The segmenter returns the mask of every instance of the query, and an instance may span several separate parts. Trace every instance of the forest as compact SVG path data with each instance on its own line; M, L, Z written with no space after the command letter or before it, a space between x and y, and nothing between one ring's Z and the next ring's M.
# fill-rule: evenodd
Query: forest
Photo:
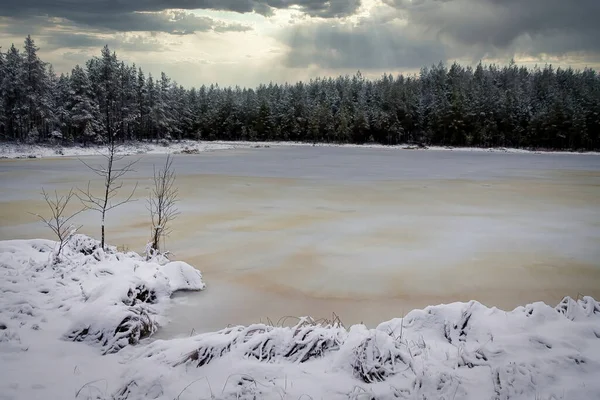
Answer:
M79 143L84 145L112 140L175 140L182 139L213 140L290 141L395 145L407 143L425 145L587 150L600 149L600 77L594 69L555 68L550 65L528 68L511 63L505 66L479 64L475 67L440 64L422 68L419 74L409 76L385 74L377 80L367 79L359 72L352 76L313 79L308 82L260 84L257 88L221 87L217 84L186 89L164 74L154 77L135 65L128 65L106 46L84 66L76 65L70 74L56 74L51 65L41 60L34 40L28 35L21 50L13 45L5 51L0 50L0 141Z

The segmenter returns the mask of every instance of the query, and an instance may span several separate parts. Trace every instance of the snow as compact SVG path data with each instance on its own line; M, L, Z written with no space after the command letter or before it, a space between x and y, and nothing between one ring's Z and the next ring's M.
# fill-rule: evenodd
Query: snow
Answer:
M36 158L86 156L93 156L105 153L105 148L97 145L90 145L85 147L76 145L72 146L48 145L18 144L16 143L2 143L0 146L0 158ZM192 154L202 152L232 149L236 147L224 143L202 142L183 140L185 141L159 143L149 142L129 142L125 143L119 147L118 152L125 155L146 154L187 153Z
M171 295L178 290L204 290L201 273L186 263L155 259L147 261L136 253L119 253L113 248L102 250L93 239L78 234L71 239L57 263L52 264L56 243L48 240L16 240L0 242L0 398L5 399L61 398L96 399L344 399L374 398L379 399L598 399L600 390L600 304L590 297L566 298L556 307L535 303L507 312L475 302L431 306L383 323L371 330L359 324L346 329L338 319L315 321L306 317L285 325L258 324L228 327L220 331L169 340L143 339L168 321L166 313Z
M193 154L212 151L255 148L284 147L296 147L300 146L323 147L366 148L396 150L416 150L481 152L523 154L540 154L544 153L559 154L573 154L600 155L600 152L546 151L541 151L501 147L491 148L434 146L421 148L413 145L399 145L389 146L377 144L346 144L295 142L259 142L237 141L202 141L183 140L179 141L164 141L159 143L134 141L126 143L120 146L119 153L128 155L143 154L159 154L174 153ZM0 158L36 158L86 156L99 155L103 150L102 146L92 145L86 147L74 145L69 146L12 143L0 143Z

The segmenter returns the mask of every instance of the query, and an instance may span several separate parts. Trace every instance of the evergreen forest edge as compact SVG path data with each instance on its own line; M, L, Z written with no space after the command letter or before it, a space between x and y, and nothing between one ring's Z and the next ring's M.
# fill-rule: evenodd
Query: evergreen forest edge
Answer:
M127 65L105 46L100 55L87 61L85 67L77 65L70 74L55 75L51 65L40 60L34 40L28 35L22 51L13 45L4 52L0 50L0 138L5 141L25 142L98 143L110 140L172 140L183 139L235 141L287 141L392 145L409 143L443 146L506 147L558 150L600 150L600 77L594 69L554 68L550 65L528 68L511 63L505 66L479 64L474 68L455 63L448 67L442 63L421 70L419 74L411 76L385 74L377 80L366 79L359 72L352 76L313 79L306 83L284 84L262 84L254 89L213 85L187 89L163 74L156 78L133 65Z

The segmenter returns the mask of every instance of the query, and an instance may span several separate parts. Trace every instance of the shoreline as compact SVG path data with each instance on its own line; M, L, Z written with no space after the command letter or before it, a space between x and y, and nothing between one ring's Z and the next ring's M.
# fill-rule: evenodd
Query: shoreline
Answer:
M406 144L396 145L317 143L287 141L285 142L276 142L262 141L258 142L240 141L206 141L183 140L167 142L168 144L143 141L129 141L122 144L120 153L126 155L163 154L196 154L207 152L230 150L281 147L328 147L394 150L443 151L515 154L574 155L583 155L596 156L600 155L598 151L541 150L499 147L487 148L483 147L419 146ZM0 159L27 159L73 157L98 155L103 147L99 145L84 146L76 144L65 146L58 144L26 144L10 142L2 142L0 146Z

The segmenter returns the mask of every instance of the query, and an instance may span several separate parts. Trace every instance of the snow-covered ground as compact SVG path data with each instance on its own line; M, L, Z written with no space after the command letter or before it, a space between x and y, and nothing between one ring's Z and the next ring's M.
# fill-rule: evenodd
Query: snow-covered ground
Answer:
M50 145L20 144L16 143L0 143L0 158L39 158L54 157L92 156L100 154L105 150L102 146L92 145L86 147L79 145L70 146ZM223 143L203 142L190 141L189 140L164 143L146 142L129 142L122 144L119 148L119 153L131 155L140 154L190 153L196 153L209 151L233 149L236 146Z
M567 297L555 308L539 302L507 312L474 302L432 306L383 323L372 330L358 324L347 329L337 320L316 321L306 318L278 326L260 324L230 327L221 331L172 340L143 339L164 322L164 310L173 291L204 289L201 274L183 262L146 261L137 254L98 250L97 242L84 236L74 236L59 263L51 263L55 243L47 240L0 241L0 398L5 399L355 399L600 399L600 304L588 296L575 301Z
M304 142L258 142L236 141L201 141L183 140L168 142L127 142L119 148L120 153L129 155L142 154L186 153L191 154L210 151L238 149L262 147L301 146L363 148L409 150L457 151L523 154L528 153L543 153L545 152L521 149L500 147L494 148L464 147L448 147L434 146L421 148L410 145L387 146L378 144L365 144L361 145L353 144L310 143ZM101 146L92 145L84 147L80 145L69 146L24 144L12 143L0 143L0 158L39 158L69 156L78 156L97 155L103 150ZM564 151L552 151L553 154L577 154L600 155L600 152L586 152L580 153Z

